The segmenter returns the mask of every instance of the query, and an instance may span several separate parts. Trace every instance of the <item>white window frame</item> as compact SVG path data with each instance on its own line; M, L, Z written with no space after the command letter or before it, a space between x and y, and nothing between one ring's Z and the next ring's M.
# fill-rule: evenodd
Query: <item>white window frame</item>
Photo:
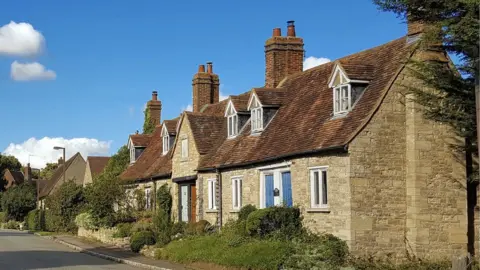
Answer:
M252 108L251 111L251 128L252 132L258 132L263 130L263 109L262 107L258 107L256 108Z
M131 164L135 163L136 159L135 158L135 148L133 144L134 143L130 143L130 162Z
M274 184L274 188L276 185L279 190L280 190L278 203L274 201L274 205L277 206L283 205L283 193L282 178L281 180L282 173L286 172L290 172L291 174L291 169L289 166L285 167L284 164L282 167L272 168L270 168L266 170L261 170L260 175L260 208L266 208L265 187L265 175L273 175ZM290 180L293 182L293 179Z
M229 115L227 118L227 122L228 136L229 138L233 138L237 136L238 134L238 115L236 114L232 115Z
M242 193L243 185L242 181L243 181L241 176L235 176L231 178L232 182L232 209L236 210L240 210L242 206ZM236 204L237 201L237 206Z
M207 187L208 189L207 193L208 197L208 209L211 210L215 210L217 209L216 200L216 183L217 183L216 179L208 179L208 183Z
M341 84L333 88L333 99L334 115L343 114L348 113L351 109L351 84L347 83L343 84ZM346 87L347 91L346 96L344 94L344 90ZM346 109L343 108L346 106Z
M329 198L328 191L328 166L322 166L309 169L310 189L310 194L311 208L328 208L328 196ZM315 187L315 173L318 173L318 185L319 186ZM324 190L324 186L323 184L325 180L326 186L326 190ZM318 203L316 200L316 194L318 194ZM324 179L324 171L326 175L326 179Z
M181 157L184 158L188 158L188 138L183 138L181 141Z
M170 139L168 131L165 125L164 124L162 131L162 139L163 149L162 154L164 155L168 153L170 149Z

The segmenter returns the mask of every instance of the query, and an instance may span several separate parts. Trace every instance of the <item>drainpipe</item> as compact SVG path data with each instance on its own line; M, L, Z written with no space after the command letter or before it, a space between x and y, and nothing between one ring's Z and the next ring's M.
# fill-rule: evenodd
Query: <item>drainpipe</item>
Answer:
M154 204L153 207L154 213L157 207L157 198L156 193L157 195L157 189L156 182L157 181L153 180L153 176L151 179L153 182L153 197L154 195L153 200Z
M217 215L218 221L219 230L220 232L223 224L222 220L223 216L222 197L222 177L220 172L219 169L216 169L217 178L218 186L218 213Z

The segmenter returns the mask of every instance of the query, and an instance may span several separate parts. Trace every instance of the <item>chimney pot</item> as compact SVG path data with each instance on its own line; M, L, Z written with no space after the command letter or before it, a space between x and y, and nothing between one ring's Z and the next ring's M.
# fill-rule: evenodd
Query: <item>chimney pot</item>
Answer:
M203 65L199 65L198 72L199 73L204 73L205 71L205 66Z
M271 36L276 37L282 36L281 35L281 28L274 28L273 31L273 35Z
M158 95L157 91L153 91L152 94L152 100L155 100L156 102Z
M295 27L294 22L296 21L291 20L289 21L287 21L287 36L291 37L295 37L296 35L295 31Z
M212 74L213 72L213 63L211 62L207 62L207 73Z

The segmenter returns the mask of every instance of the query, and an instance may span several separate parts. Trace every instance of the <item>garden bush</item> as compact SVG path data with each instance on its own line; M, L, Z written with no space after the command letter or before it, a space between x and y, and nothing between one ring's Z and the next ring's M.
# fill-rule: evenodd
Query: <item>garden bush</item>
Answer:
M269 235L277 231L276 235L289 239L297 235L302 232L302 219L299 208L295 207L269 207L271 208L260 209L253 212L248 216L246 224L246 230L250 235L264 237Z
M5 212L0 212L0 223L6 222L7 217Z
M131 234L133 234L137 232L146 231L154 232L155 231L153 223L147 222L136 222L135 224L134 222L131 230Z
M172 236L174 236L178 234L184 234L187 227L187 223L182 221L175 223L172 224L172 227L171 232Z
M157 190L156 194L157 200L157 204L159 209L163 209L166 213L170 221L172 204L173 199L171 195L170 189L168 185L169 184L164 184Z
M36 209L31 211L27 214L26 223L28 230L41 231L45 230L45 223L43 211L38 209Z
M4 224L4 228L7 229L13 229L18 230L20 227L20 223L14 220L9 220L8 222Z
M171 241L172 231L172 224L170 220L170 218L167 212L161 208L160 208L155 216L153 220L154 228L154 230L158 245L163 245L167 244Z
M251 213L257 210L257 208L253 205L249 204L244 206L240 209L240 210L238 214L238 219L239 221L244 220L246 221L250 213Z
M137 232L132 235L130 242L130 247L133 252L137 252L137 253L146 245L151 245L155 244L155 238L153 232L149 231L140 231L142 232Z
M35 186L29 183L25 183L18 186L14 186L3 192L1 204L2 204L2 208L6 215L6 219L8 220L12 219L18 221L23 221L24 219L30 211L36 208L36 190Z
M132 223L120 223L116 225L117 230L114 234L113 237L118 238L130 237L133 225Z
M56 216L57 224L56 223L57 231L67 231L71 232L76 231L77 227L75 223L75 219L79 213L83 210L85 204L84 191L82 186L75 183L73 179L71 179L66 182L62 183L59 188L46 198L46 207L50 210L52 215Z
M77 227L81 227L88 230L93 230L98 229L98 225L97 227L91 215L89 212L85 212L77 215L75 219L75 223Z
M56 232L61 231L60 220L60 218L52 213L52 211L48 209L49 210L45 210L44 213L45 230L51 232Z
M186 229L186 233L189 235L203 235L211 228L211 224L208 221L204 220L200 220L197 222L193 222L188 224Z

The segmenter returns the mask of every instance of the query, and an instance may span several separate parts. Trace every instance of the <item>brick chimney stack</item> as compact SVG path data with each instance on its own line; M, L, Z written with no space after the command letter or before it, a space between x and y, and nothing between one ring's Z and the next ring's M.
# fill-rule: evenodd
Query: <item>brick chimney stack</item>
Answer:
M200 112L203 107L208 104L213 104L219 102L219 76L213 72L213 66L212 62L207 62L207 71L205 72L205 65L200 65L197 72L194 76L192 81L193 95L193 112Z
M25 181L26 181L30 183L32 180L32 170L30 166L30 163L27 163L27 167L26 165L24 175Z
M287 21L287 36L281 36L281 28L274 28L272 37L267 40L265 44L265 59L266 63L265 80L265 87L274 88L287 76L299 72L303 71L304 47L303 39L296 36L294 21Z
M157 91L153 91L151 100L147 102L147 108L146 108L149 112L151 121L152 121L155 126L161 123L161 113L162 105L160 100L158 100L158 95Z

